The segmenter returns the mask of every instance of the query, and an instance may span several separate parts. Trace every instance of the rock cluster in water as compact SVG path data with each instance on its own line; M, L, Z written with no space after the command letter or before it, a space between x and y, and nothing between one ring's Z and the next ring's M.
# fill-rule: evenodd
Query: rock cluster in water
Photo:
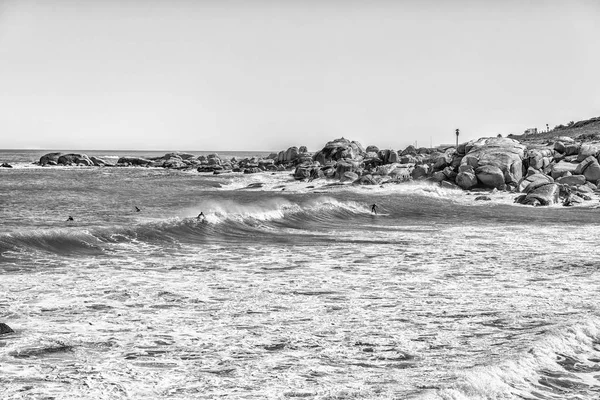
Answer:
M403 150L383 149L373 146L363 147L360 143L343 138L330 141L321 150L311 154L305 146L292 147L264 158L222 159L216 154L197 156L185 153L169 153L156 158L121 157L115 165L96 157L79 154L48 153L40 158L39 165L129 166L160 167L174 169L195 169L199 172L210 172L216 174L231 172L253 173L268 171L293 171L294 178L298 180L328 179L359 185L377 185L413 181L427 181L445 188L470 190L480 188L494 189L522 193L514 200L520 204L539 205L551 205L561 202L565 205L571 205L591 199L590 195L598 190L597 184L600 180L600 145L578 142L568 137L562 137L554 142L530 148L511 138L494 137L475 140L455 146L432 148L417 148L410 146Z

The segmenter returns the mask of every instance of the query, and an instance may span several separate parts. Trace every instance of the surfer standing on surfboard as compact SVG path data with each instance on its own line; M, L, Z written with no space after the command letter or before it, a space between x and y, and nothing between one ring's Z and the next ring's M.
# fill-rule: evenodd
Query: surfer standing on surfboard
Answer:
M377 206L376 204L372 204L371 208L371 212L375 214L377 214Z

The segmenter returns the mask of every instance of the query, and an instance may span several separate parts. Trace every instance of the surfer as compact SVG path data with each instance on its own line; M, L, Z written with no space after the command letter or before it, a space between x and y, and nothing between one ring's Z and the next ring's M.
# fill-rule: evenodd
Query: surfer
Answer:
M137 206L135 206L135 210L136 212L140 212L142 210Z
M75 221L74 220L72 216L68 216L67 222L71 221Z
M205 214L204 216L203 212L199 212L201 213L197 216L197 220L202 221L206 220L205 219Z
M371 212L375 214L377 214L377 207L379 207L375 204L372 204L371 208Z

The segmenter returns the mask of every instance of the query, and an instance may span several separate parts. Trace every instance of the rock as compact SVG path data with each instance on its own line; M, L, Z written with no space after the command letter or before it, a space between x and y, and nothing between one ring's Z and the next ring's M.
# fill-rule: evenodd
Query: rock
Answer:
M559 153L563 154L566 152L566 148L563 142L559 141L558 141L554 143L554 150Z
M298 153L301 154L307 153L308 151L307 147L305 146L300 146L298 149Z
M378 185L379 183L372 175L368 174L358 178L358 179L353 182L353 184L358 185Z
M551 150L547 149L529 149L526 154L527 162L530 168L533 168L537 170L542 170L546 166L548 166L550 162L553 158L553 154Z
M413 156L417 155L417 151L415 147L411 145L408 146L408 147L401 152L401 156L409 155Z
M572 175L578 175L583 174L589 182L597 182L600 178L600 165L594 156L590 156L578 164Z
M48 153L44 155L40 158L39 164L43 166L44 166L52 162L53 163L55 163L51 165L57 165L58 159L58 158L63 154L59 152L56 152L52 153Z
M292 146L285 151L283 161L285 163L292 162L298 157L299 153L298 147Z
M130 165L135 166L145 166L149 165L152 161L151 160L139 157L120 157L117 162L117 165L122 166Z
M415 180L419 179L423 179L428 176L429 169L428 165L416 165L411 173L411 178Z
M379 148L378 147L373 145L368 145L366 149L366 153L373 152L373 153L377 153L379 152Z
M412 180L411 179L411 173L412 169L410 168L405 168L397 167L389 173L389 175L392 179L403 182Z
M574 142L574 139L570 137L566 136L561 136L556 139L564 143L570 144Z
M560 189L559 185L555 183L548 183L537 187L534 189L528 192L524 199L522 204L539 205L547 206L548 205L552 205L558 203L559 199Z
M435 171L430 178L430 180L437 183L440 183L448 178L446 176L443 172L444 171Z
M562 176L565 176L565 173L569 172L567 173L573 174L577 168L577 164L572 163L564 161L560 161L559 163L553 165L551 171L551 176L555 179L556 179Z
M187 165L181 158L177 157L173 157L163 161L163 162L161 166L164 168L179 169L183 169L188 167L188 163Z
M336 167L336 175L341 178L344 174L346 172L357 172L359 169L359 164L357 161L349 160L348 160L344 159L346 160L341 160L337 162Z
M558 178L556 181L558 183L573 187L581 185L584 185L586 182L586 177L583 175L572 175L570 176L566 176Z
M0 335L4 334L13 333L14 331L13 329L8 326L8 325L4 323L0 323Z
M477 177L475 176L474 172L464 171L466 172L459 172L456 177L455 180L456 184L465 190L468 190L476 186L478 183Z
M7 168L13 168L13 166L5 162L1 164L0 167Z
M485 138L472 142L468 142L465 148L467 153L461 161L461 165L469 165L476 169L479 167L488 166L496 167L502 171L502 177L507 176L513 182L517 182L522 179L523 169L523 162L525 146L521 144L517 141L509 138ZM494 184L499 183L494 180ZM479 179L479 172L477 174Z
M579 153L580 148L580 144L572 143L574 144L569 144L565 146L565 150L564 154L565 156L578 155Z
M68 154L62 155L58 158L57 163L63 165L69 166L72 165L76 165L93 166L94 164L87 155L83 154L78 154L72 153Z
M597 157L599 150L598 146L589 144L582 144L579 150L577 161L581 162L590 156Z
M385 164L387 165L382 165L377 167L375 172L377 175L386 176L390 174L398 165L399 164Z
M452 163L452 155L447 152L441 154L435 159L433 169L436 170L441 170L445 168Z
M491 165L484 165L476 168L476 176L479 181L485 186L495 188L503 189L505 185L505 179L503 171L499 168L495 166Z
M533 184L544 183L542 184L550 183L554 182L553 178L541 173L535 173L533 174L529 174L518 183L517 188L518 192L527 192L529 187Z
M475 201L491 201L491 198L489 196L481 195L482 196L477 196L475 199Z
M344 159L350 159L352 160L357 159L365 153L364 149L360 143L343 138L328 142L323 149L319 151L315 154L314 159L324 165L332 161L336 161Z
M94 166L112 166L112 164L101 158L95 156L91 156L89 157L92 162Z
M448 181L454 182L457 176L457 174L453 169L452 167L447 167L442 171Z
M457 185L450 181L442 181L441 184L440 184L443 189L460 190L461 188Z
M410 155L405 155L400 157L399 162L402 164L415 164L417 163L417 159L414 156Z
M349 181L353 182L357 180L359 178L358 174L357 174L353 172L344 172L340 179L340 182L345 182Z

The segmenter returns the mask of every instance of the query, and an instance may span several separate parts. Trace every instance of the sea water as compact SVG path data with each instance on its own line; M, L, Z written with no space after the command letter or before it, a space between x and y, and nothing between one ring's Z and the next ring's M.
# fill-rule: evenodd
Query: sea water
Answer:
M600 398L600 333L598 225L600 220L597 200L575 208L536 208L512 204L513 194L493 194L490 202L475 201L476 196L423 184L388 185L373 187L328 185L329 181L295 182L288 172L278 173L217 175L154 168L36 167L29 163L44 152L3 152L0 160L15 163L15 169L0 168L0 320L16 331L0 337L0 393L3 398L109 399L128 398L177 399L589 399ZM378 204L378 216L369 212L372 203ZM206 220L195 218L202 211Z

